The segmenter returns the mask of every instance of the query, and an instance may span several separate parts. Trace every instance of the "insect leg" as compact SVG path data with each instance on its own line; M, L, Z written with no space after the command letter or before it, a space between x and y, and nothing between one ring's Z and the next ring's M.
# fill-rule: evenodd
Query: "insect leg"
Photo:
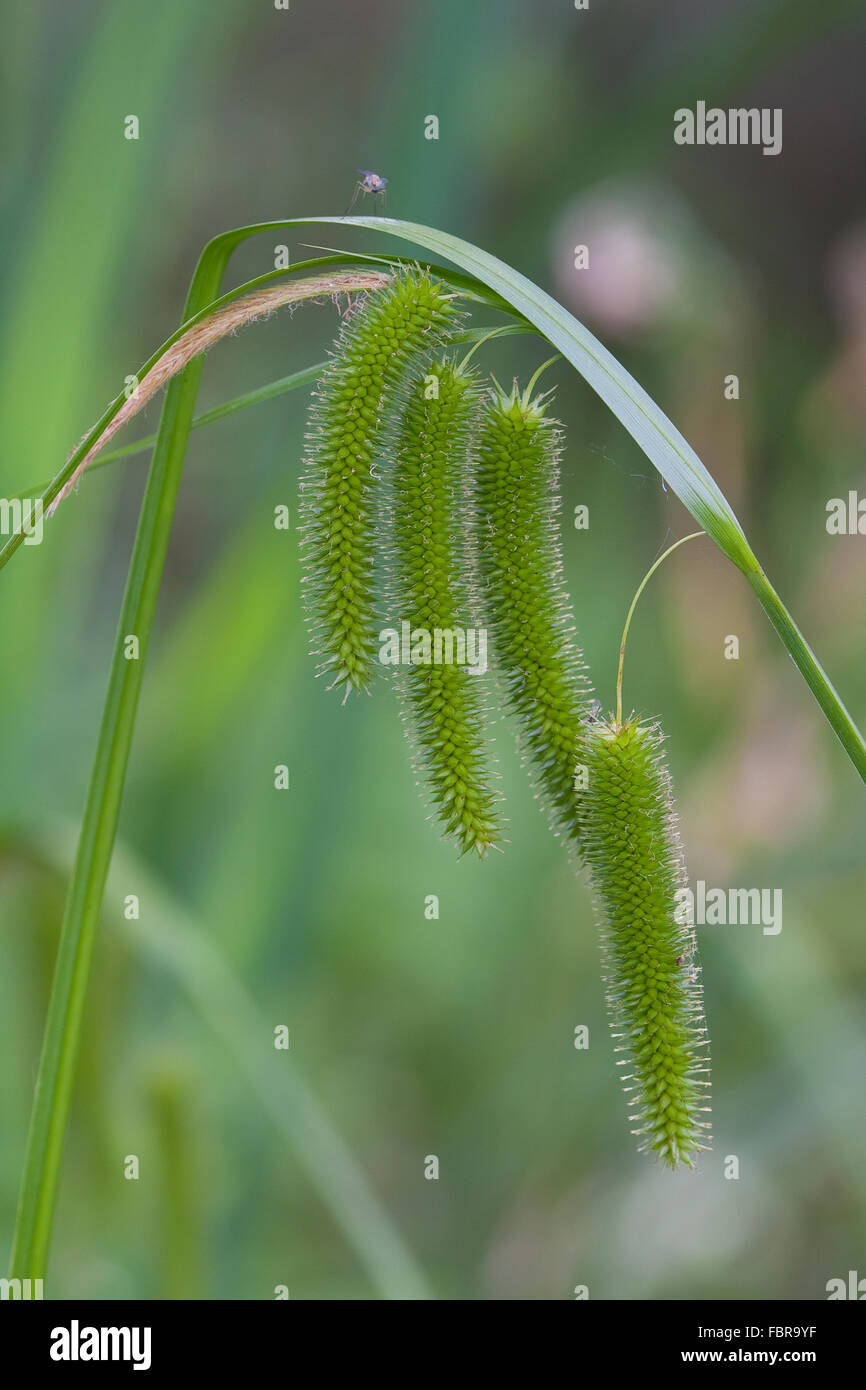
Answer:
M354 192L352 198L342 217L346 217L355 205L360 194L364 189L363 181L358 181L355 186Z

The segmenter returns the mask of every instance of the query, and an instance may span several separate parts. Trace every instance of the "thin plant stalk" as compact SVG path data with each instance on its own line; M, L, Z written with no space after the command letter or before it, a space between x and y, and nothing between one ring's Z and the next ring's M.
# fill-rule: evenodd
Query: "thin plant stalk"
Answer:
M705 531L697 531L680 538L664 551L653 564L645 575L633 597L626 619L621 640L616 685L616 723L618 727L622 725L622 691L624 662L627 640L632 619L638 602L651 577L669 555L688 541L705 535Z
M224 1049L214 1066L235 1068L253 1103L257 1102L285 1144L287 1157L298 1164L352 1250L374 1289L384 1300L430 1300L434 1293L395 1221L360 1164L354 1146L337 1130L293 1054L260 1043L272 1030L238 974L208 930L175 896L173 890L128 846L117 839L107 884L108 904L103 913L104 925L165 975L166 983L184 994ZM64 821L36 834L29 828L9 826L0 836L0 862L6 857L52 875L67 876L74 857L77 827ZM126 920L119 906L128 882L135 881L149 905L147 920Z
M203 362L197 355L168 386L137 529L75 863L66 902L30 1124L11 1257L11 1278L44 1278L85 1003L104 890L113 847L150 634ZM184 317L185 323L216 298L230 249L224 244L200 258L190 289ZM138 639L137 659L125 659L126 639L132 635Z
M193 360L168 388L144 497L123 602L105 704L75 862L64 913L28 1138L10 1264L10 1277L44 1279L85 1002L103 895L113 846L147 648L194 403L202 368L201 358ZM226 261L222 257L199 262L189 293L185 319L216 297ZM136 634L139 644L139 660L124 660L125 635Z

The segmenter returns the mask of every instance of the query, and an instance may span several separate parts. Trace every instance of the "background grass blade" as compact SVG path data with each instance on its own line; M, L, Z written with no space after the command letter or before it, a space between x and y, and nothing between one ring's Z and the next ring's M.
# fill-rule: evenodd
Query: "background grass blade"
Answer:
M11 1259L13 1277L44 1278L66 1124L68 1116L85 1001L106 878L110 863L145 662L177 494L203 362L198 356L168 386L139 521L116 640L104 710L85 808L78 850L64 914L30 1126ZM218 249L199 261L187 299L185 323L216 298L227 257ZM128 634L138 638L137 659L125 659L124 648Z
M291 1054L276 1051L272 1045L273 1022L263 1016L216 943L167 887L130 848L118 842L109 875L107 895L113 902L122 903L126 886L134 881L142 901L147 903L146 920L127 921L120 912L106 912L106 925L131 941L142 956L155 961L171 982L184 992L224 1046L227 1057L243 1073L250 1088L354 1250L372 1285L384 1299L425 1300L433 1296L425 1277L347 1145L329 1119ZM21 832L26 849L54 872L67 873L74 850L73 832L66 828L37 837Z
M11 1277L44 1278L86 994L105 884L111 856L144 665L182 465L202 364L197 358L167 390L159 436L152 461L125 592L108 689L63 922L31 1118L10 1265ZM217 255L197 267L187 301L186 319L215 298L224 264ZM125 634L136 634L140 643L139 660L125 661L123 651Z

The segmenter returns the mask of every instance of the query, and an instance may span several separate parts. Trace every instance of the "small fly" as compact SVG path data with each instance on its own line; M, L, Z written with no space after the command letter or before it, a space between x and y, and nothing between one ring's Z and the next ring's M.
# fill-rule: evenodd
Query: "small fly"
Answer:
M384 207L388 179L372 171L364 170L357 170L361 176L356 185L352 199L344 214L345 217L351 211L361 194L371 194L379 196Z

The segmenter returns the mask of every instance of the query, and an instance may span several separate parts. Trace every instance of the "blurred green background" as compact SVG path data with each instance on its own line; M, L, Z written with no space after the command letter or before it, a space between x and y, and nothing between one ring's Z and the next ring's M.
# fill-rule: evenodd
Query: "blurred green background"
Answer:
M690 875L712 885L782 888L785 926L775 938L749 926L698 929L713 1057L715 1147L695 1174L668 1175L634 1152L609 1040L590 897L536 808L506 727L496 725L511 843L486 863L460 862L439 840L416 793L391 691L342 706L315 681L300 614L296 537L272 529L274 505L295 505L306 399L301 391L193 434L149 662L93 984L57 1218L47 1296L94 1298L304 1298L564 1299L585 1283L592 1298L824 1298L826 1280L866 1266L863 1004L866 793L741 579L707 541L691 544L665 565L642 602L630 641L625 703L664 719ZM344 211L360 165L390 178L388 212L458 232L527 272L585 319L675 420L730 497L762 561L863 727L865 538L826 534L826 501L865 484L866 228L862 5L806 0L634 0L577 11L565 0L410 3L205 0L34 1L4 8L0 102L3 265L0 325L0 491L7 496L49 477L124 381L176 325L199 248L221 229L268 218ZM0 577L0 1048L0 1257L6 1261L65 880L93 749L146 462L142 457L96 472ZM570 370L549 373L568 434L562 537L579 630L600 696L611 701L620 629L633 589L664 544L693 526L620 426ZM280 315L217 347L206 362L200 409L320 359L338 321L331 305ZM784 152L675 147L672 111L696 103L784 108ZM484 361L500 378L531 373L545 350L535 338L491 343ZM232 284L273 268L275 237L258 238L236 256ZM378 250L375 237L334 230L304 239ZM591 245L590 271L572 269L577 243ZM276 763L290 766L291 790L273 790ZM141 921L123 919L128 893L140 895ZM589 530L569 525L576 504L589 505ZM140 140L123 139L126 115L140 117ZM574 1050L576 1025L590 1027L590 1050ZM740 660L723 659L727 635L740 637ZM273 1049L278 1025L290 1028L290 1052ZM440 140L424 139L426 115L439 116ZM439 1156L439 1181L424 1179L426 1156ZM439 920L425 919L426 895L439 895ZM128 1154L139 1156L139 1180L123 1177ZM157 404L131 431L156 428Z

